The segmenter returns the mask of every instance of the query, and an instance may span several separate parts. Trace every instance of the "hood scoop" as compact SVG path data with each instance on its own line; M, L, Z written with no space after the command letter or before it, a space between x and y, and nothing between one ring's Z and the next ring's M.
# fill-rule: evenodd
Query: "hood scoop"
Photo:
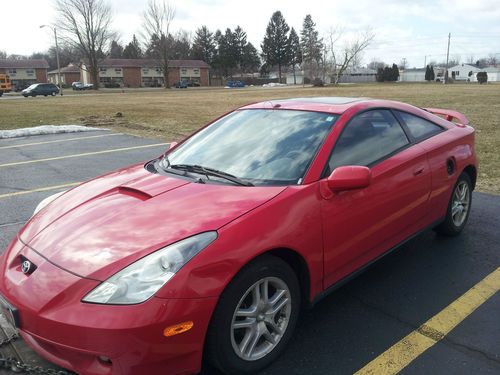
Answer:
M117 193L139 199L139 200L144 201L145 201L152 198L153 196L145 192L131 187L125 186L120 186L116 188Z

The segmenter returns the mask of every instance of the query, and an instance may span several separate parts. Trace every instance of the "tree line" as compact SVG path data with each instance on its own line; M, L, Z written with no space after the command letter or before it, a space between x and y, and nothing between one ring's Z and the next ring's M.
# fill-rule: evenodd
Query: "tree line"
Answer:
M181 30L173 33L172 26L175 16L175 8L165 0L149 0L143 12L143 22L140 34L134 36L128 44L122 45L117 34L112 29L112 13L108 0L55 0L54 4L57 15L57 26L62 42L59 49L61 66L84 59L86 67L94 82L99 82L99 63L104 57L133 59L142 58L149 58L157 60L168 88L169 59L199 59L209 63L214 74L226 79L236 74L260 72L265 75L276 68L281 82L284 71L293 71L295 81L296 71L300 67L310 79L325 80L327 76L334 77L336 83L344 71L359 64L362 52L374 38L370 30L347 43L339 44L343 31L333 28L325 40L321 38L311 15L305 15L300 33L288 25L282 13L278 11L273 13L266 28L266 33L260 46L261 52L247 40L247 33L238 25L234 30L230 29L211 31L205 26L198 27L193 36L188 32ZM47 52L35 53L29 58L43 58L47 60L51 69L56 67L55 48L51 47ZM15 58L23 58L23 56L9 56Z

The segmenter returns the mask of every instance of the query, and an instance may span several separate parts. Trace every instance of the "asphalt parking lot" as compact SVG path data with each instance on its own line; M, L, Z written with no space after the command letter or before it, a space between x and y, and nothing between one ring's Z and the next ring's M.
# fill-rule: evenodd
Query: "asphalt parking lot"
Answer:
M462 235L452 239L439 237L430 231L415 238L319 303L314 308L303 313L291 344L283 356L262 373L266 375L283 374L342 374L363 373L382 374L399 372L406 374L500 374L500 296L498 292L476 304L478 308L464 319L456 318L460 309L447 307L496 271L500 264L500 196L474 193L472 210L468 226ZM167 146L158 141L104 131L97 131L7 139L0 139L0 251L4 250L40 201L47 196L69 188L80 182L129 164L150 159L160 154ZM449 331L425 333L423 337L434 341L427 350L416 350L415 358L408 366L402 367L397 360L415 352L415 348L403 339L437 315L442 326L452 319L459 319L459 324ZM17 349L25 361L47 365L18 341ZM204 374L213 374L214 370L205 367ZM470 300L464 299L464 305L473 304ZM376 361L376 367L364 367ZM10 348L0 347L2 354ZM390 350L394 357L386 356Z

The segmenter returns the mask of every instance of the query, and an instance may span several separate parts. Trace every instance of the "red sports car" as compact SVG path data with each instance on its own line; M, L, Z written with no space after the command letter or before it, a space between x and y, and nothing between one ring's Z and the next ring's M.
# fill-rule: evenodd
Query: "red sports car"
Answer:
M281 353L292 336L301 307L314 303L377 259L429 227L445 235L458 235L467 223L477 171L473 129L462 114L450 110L422 109L398 102L353 98L301 98L263 102L244 106L217 119L159 157L144 164L131 166L98 178L44 201L2 256L0 267L0 289L3 310L28 344L47 359L81 374L163 374L195 373L201 370L202 357L227 374L255 373L273 361Z

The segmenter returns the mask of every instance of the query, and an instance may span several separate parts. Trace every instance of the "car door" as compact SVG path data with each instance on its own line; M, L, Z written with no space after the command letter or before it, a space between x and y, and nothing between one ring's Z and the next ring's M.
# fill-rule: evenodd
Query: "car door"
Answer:
M337 167L347 165L362 165L370 168L372 177L370 185L363 189L339 192L322 201L322 211L324 251L324 288L328 287L380 255L418 230L420 224L428 212L428 203L431 181L431 176L425 150L418 145L412 144L398 121L389 109L376 109L364 112L353 117L345 126L334 147L324 175L325 179Z

